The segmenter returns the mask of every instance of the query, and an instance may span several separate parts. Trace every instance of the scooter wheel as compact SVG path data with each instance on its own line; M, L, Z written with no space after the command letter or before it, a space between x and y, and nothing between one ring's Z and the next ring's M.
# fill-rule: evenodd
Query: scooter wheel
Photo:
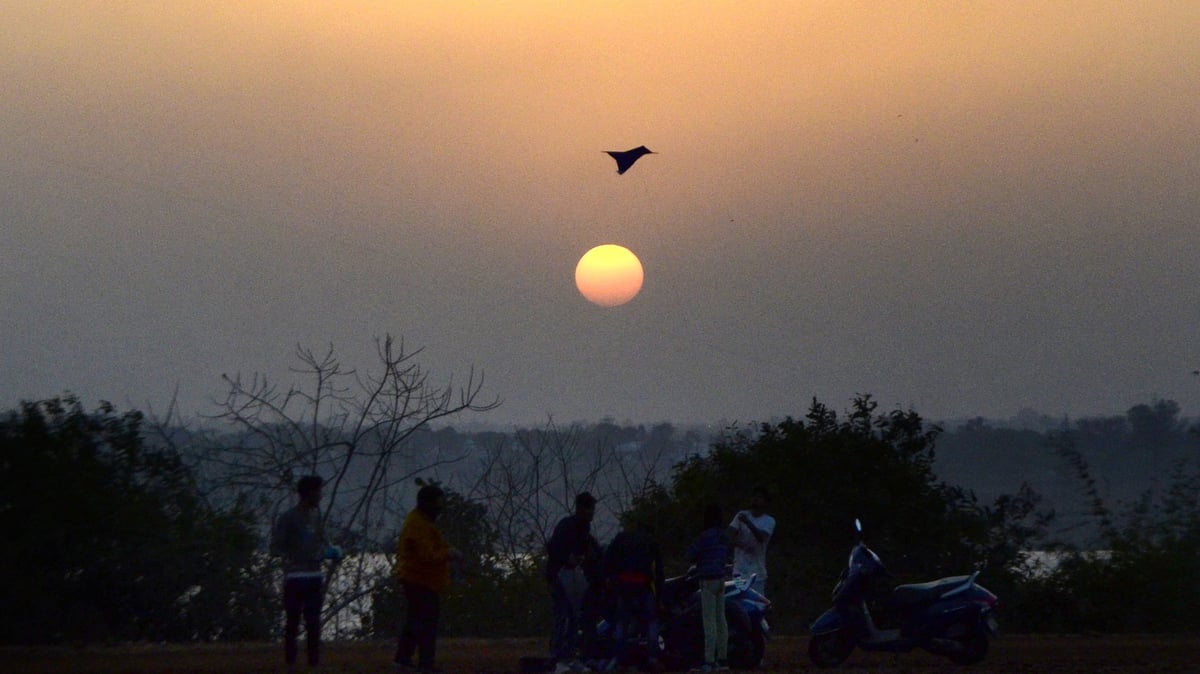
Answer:
M821 668L836 667L845 661L853 650L854 646L842 631L837 631L811 635L808 646L808 655L813 664Z

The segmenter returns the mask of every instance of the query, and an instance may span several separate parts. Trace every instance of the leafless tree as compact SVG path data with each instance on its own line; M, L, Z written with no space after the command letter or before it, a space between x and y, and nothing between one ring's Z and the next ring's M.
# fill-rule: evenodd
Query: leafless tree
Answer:
M297 478L305 474L319 474L325 481L322 521L333 541L354 552L390 552L394 545L393 534L408 501L402 501L414 477L464 458L436 447L415 447L415 440L436 421L471 412L482 412L496 408L501 400L483 398L484 377L472 368L464 384L436 384L416 360L421 350L408 351L390 335L376 340L378 362L369 372L348 368L337 357L332 346L322 353L298 345L295 355L299 364L292 369L303 383L282 387L261 374L222 376L229 389L209 420L221 430L194 435L191 442L202 475L226 492L221 498L250 498L262 522L269 523L291 503ZM326 613L332 616L357 603L388 575L388 564L381 564L379 555L355 554L335 569L337 594L327 597Z
M544 546L557 520L572 511L575 494L588 490L599 499L597 519L592 529L603 542L613 533L619 516L641 492L663 477L673 464L673 458L661 449L621 448L609 437L588 433L578 423L562 427L550 419L543 427L531 430L520 430L483 450L472 482L462 490L471 499L486 504L498 535L499 549L495 552L504 565L515 569L531 563Z

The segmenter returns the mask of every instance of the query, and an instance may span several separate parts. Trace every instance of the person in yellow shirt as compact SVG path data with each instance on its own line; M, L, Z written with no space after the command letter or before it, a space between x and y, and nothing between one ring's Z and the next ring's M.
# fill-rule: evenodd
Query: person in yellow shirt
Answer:
M398 645L394 660L397 671L418 671L426 674L440 671L435 665L437 627L440 609L439 595L450 583L450 562L460 557L459 553L446 542L435 523L445 506L444 491L435 485L425 485L418 491L416 508L408 514L402 526L398 542L396 575L403 588L407 604L405 622L398 639ZM414 654L419 658L414 668Z

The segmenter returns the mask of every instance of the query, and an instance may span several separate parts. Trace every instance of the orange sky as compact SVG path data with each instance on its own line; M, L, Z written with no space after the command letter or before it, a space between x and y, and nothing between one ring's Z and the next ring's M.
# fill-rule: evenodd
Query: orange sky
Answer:
M8 2L0 35L0 149L7 157L2 198L14 239L0 278L8 325L0 338L22 356L0 382L24 398L68 388L99 393L115 379L100 363L142 373L112 385L136 403L174 387L161 373L173 372L198 401L225 370L280 368L297 340L366 348L383 331L409 335L449 371L473 363L493 372L511 416L747 418L794 412L814 394L837 404L849 393L869 392L931 414L1003 414L1025 404L1049 412L1118 411L1156 395L1194 398L1194 382L1174 378L1197 365L1195 271L1200 155L1194 121L1200 118L1200 3L812 2L417 3ZM583 251L609 241L634 249L647 269L644 290L620 315L581 305L570 276ZM604 151L642 145L659 152L619 178ZM102 338L61 345L65 358L45 338L90 325ZM600 377L611 384L570 395L548 395ZM593 334L625 350L575 343ZM194 354L185 368L169 360L178 351Z

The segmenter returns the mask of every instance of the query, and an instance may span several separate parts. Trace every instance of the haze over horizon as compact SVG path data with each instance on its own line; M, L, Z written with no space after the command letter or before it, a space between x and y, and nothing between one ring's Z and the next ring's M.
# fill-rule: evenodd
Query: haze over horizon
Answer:
M1 408L71 390L85 401L162 410L176 390L185 415L214 411L205 401L224 396L221 374L263 372L288 384L297 343L321 351L331 343L346 365L370 370L377 336L402 336L435 381L461 381L474 365L503 406L462 423L517 424L600 419L710 423L801 416L814 396L840 412L858 392L933 419L1013 416L1022 408L1071 417L1116 414L1158 398L1176 400L1190 416L1200 407L1200 142L1200 3L1147 2L640 3L458 2L55 3L13 0L0 27L0 206ZM604 242L625 245L643 262L645 285L628 305L604 309L581 298L571 277L581 254ZM607 152L644 145L656 152L619 177Z

